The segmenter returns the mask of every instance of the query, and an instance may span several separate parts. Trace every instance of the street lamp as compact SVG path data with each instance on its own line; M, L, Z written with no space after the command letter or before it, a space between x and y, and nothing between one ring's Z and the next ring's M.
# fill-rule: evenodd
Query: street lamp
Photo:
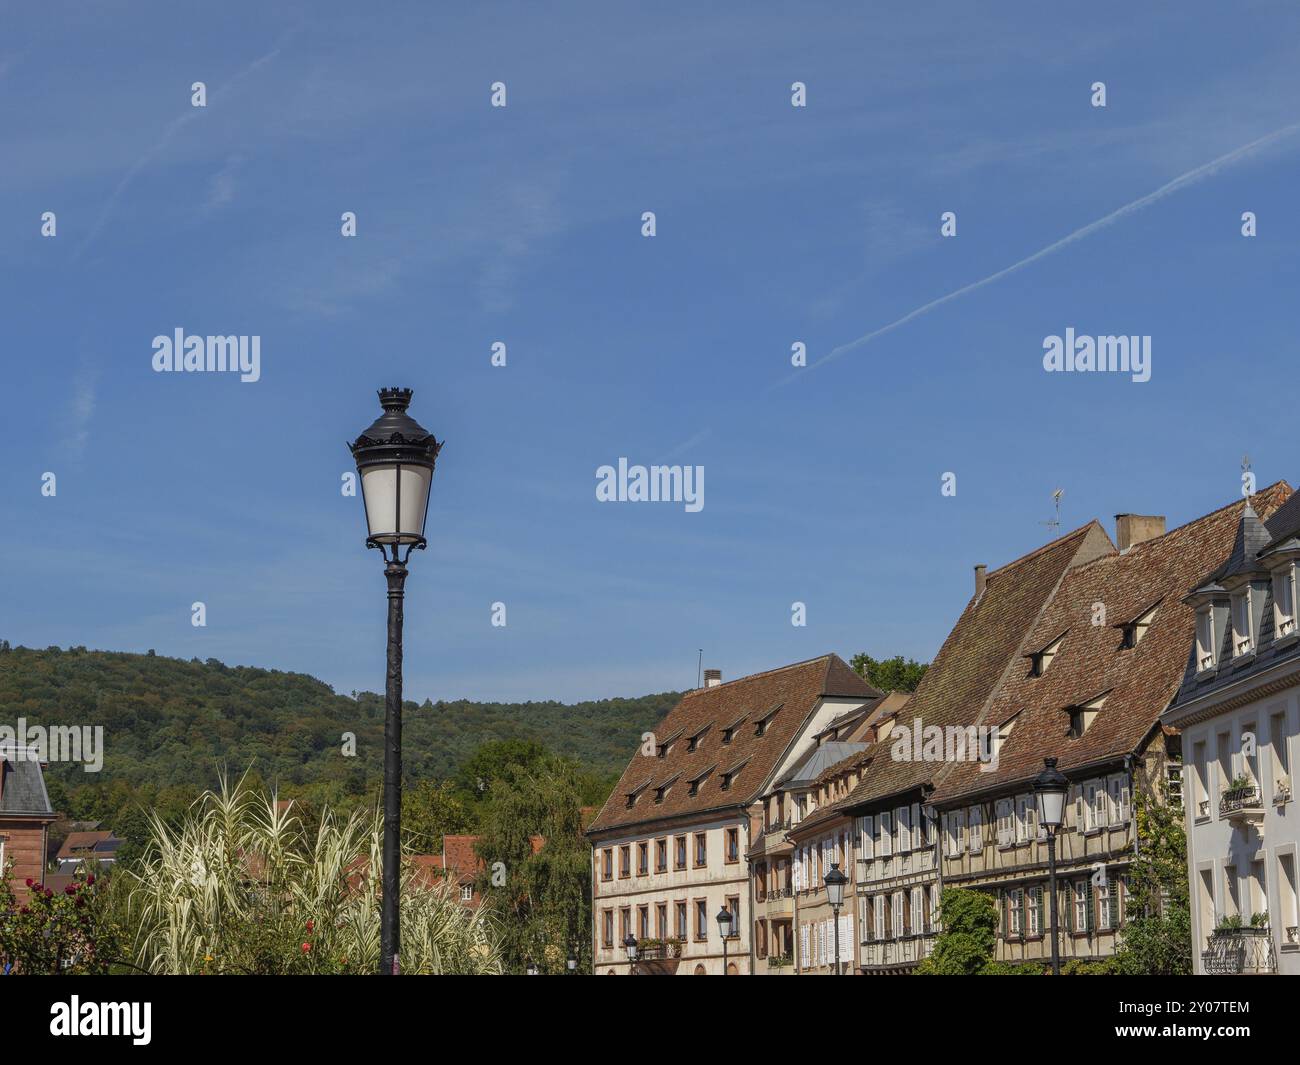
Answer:
M366 547L381 550L388 590L388 617L384 747L382 893L380 974L396 974L399 970L400 937L399 920L402 660L402 638L404 583L411 551L427 547L424 532L433 471L442 443L405 413L412 397L411 389L385 388L378 391L383 414L350 445L360 479L367 524Z
M537 965L529 959L526 963L526 975L539 975L539 970Z
M635 975L635 965L638 955L638 942L635 936L629 932L623 943L625 949L629 960L629 975Z
M733 934L735 917L725 905L717 914L716 918L723 946L723 976L728 974L727 952L728 940Z
M569 973L575 973L578 965L578 959L576 955L576 951L571 951L566 962L566 967Z
M829 901L833 911L835 954L835 975L841 975L840 958L839 923L838 914L844 898L845 886L848 882L848 878L840 870L838 863L832 863L831 869L825 874L824 879Z
M1045 769L1034 779L1033 787L1037 803L1039 822L1046 832L1048 849L1052 964L1053 975L1060 975L1057 884L1056 879L1056 834L1063 822L1064 808L1069 785L1067 779L1057 768L1057 758L1044 758Z

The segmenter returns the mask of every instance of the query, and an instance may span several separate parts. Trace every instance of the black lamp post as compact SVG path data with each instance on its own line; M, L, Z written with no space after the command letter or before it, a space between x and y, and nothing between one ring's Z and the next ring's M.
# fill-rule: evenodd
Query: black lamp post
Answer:
M636 963L638 955L638 942L635 936L630 931L623 943L625 949L629 960L629 975L636 975Z
M532 960L526 960L526 975L539 975L539 968Z
M571 974L576 972L578 964L577 952L575 950L570 952L566 962L566 969Z
M723 946L723 975L728 975L728 964L727 959L729 938L733 935L735 920L734 916L725 905L717 914L716 918Z
M1033 786L1038 808L1039 823L1045 830L1048 844L1052 970L1054 975L1060 975L1057 884L1056 875L1056 833L1063 822L1065 802L1069 786L1067 778L1057 769L1057 758L1045 758L1045 769L1035 778Z
M824 875L824 881L827 891L828 899L833 911L835 955L835 975L841 975L840 956L839 924L838 919L839 910L843 903L845 889L848 879L840 869L838 863L832 863L831 869Z
M385 388L378 392L383 414L349 446L357 466L368 527L366 547L381 550L388 590L388 618L384 754L381 943L380 974L398 974L400 941L399 919L402 660L402 638L404 583L411 551L427 547L424 532L433 471L442 443L405 413L412 397L411 389Z

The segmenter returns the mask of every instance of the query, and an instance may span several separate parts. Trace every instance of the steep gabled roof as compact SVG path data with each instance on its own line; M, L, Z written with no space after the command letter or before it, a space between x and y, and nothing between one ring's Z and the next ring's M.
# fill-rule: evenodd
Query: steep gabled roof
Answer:
M0 815L11 817L26 816L49 820L53 819L55 815L46 790L41 763L37 760L32 749L7 746L0 753L0 773L5 774L0 784Z
M1069 570L1025 642L1026 647L1039 645L1064 629L1069 630L1052 662L1040 678L1023 667L1003 680L980 722L992 725L1017 712L1016 724L999 748L996 771L973 762L957 763L944 773L932 798L939 803L991 789L1028 782L1042 770L1044 757L1055 756L1062 771L1118 760L1139 749L1180 687L1194 642L1195 611L1182 601L1185 591L1231 552L1248 503L1244 499L1164 534L1138 544L1125 553L1108 554ZM1136 617L1158 599L1161 603L1136 648L1124 649L1123 636L1111 623ZM1081 737L1068 737L1069 710L1105 693L1105 702ZM1281 483L1263 490L1249 500L1256 513L1270 515L1291 490ZM1098 620L1098 603L1105 609L1105 620Z
M595 833L650 821L747 805L754 800L823 697L843 697L865 701L879 699L883 694L866 682L836 655L832 654L687 693L676 707L658 724L663 735L680 731L684 737L695 736L712 723L693 752L683 737L662 757L642 755L638 749L589 831ZM743 762L744 766L728 790L722 790L717 765L732 768ZM736 730L729 744L722 744L722 728L747 714L750 718ZM649 776L650 785L629 809L625 799ZM678 780L657 803L655 789L677 775ZM716 770L700 783L696 795L690 795L690 783L712 767ZM779 704L780 710L768 719L760 737L755 723Z
M1006 670L1024 668L1018 652L1055 588L1069 568L1116 551L1100 524L1094 521L987 575L984 595L970 600L905 709L906 725L919 718L924 726L967 726L975 723ZM941 767L940 763L893 760L886 750L877 753L854 791L837 805L846 808L869 804L930 784ZM1038 641L1043 644L1065 626L1061 625Z

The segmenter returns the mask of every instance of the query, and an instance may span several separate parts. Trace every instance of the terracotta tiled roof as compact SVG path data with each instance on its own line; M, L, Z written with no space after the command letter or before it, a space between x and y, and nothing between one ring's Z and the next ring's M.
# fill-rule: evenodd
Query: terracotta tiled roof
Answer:
M1067 570L1115 550L1101 526L1094 521L988 574L983 595L970 601L924 675L905 712L906 724L919 718L925 726L974 725L1007 669L1021 666L1016 659L1021 644ZM847 808L872 803L931 783L942 763L892 760L887 739L879 748L857 787L839 805Z
M101 844L122 843L111 831L85 831L70 833L63 842L56 856L57 860L93 857L97 847ZM100 848L104 852L108 853L108 848Z
M1064 632L1064 638L1042 677L1032 677L1028 659L1006 678L981 721L998 724L1017 714L1015 724L1000 748L997 771L984 773L976 763L959 763L943 775L934 795L935 802L1031 779L1042 769L1044 757L1055 756L1062 771L1117 759L1138 749L1180 686L1194 641L1195 611L1181 601L1188 588L1230 556L1247 501L1242 500L1162 535L1138 544L1124 554L1112 553L1069 571L1040 619L1023 642L1022 654L1036 652ZM1090 726L1077 738L1068 737L1068 709L1105 694L1107 698ZM1266 521L1292 491L1281 481L1250 498L1256 513ZM1123 650L1121 628L1159 603L1148 629L1135 648ZM1105 623L1093 625L1094 603L1105 604Z
M657 737L660 741L678 734L662 758L636 753L588 832L598 832L648 821L745 805L752 801L823 695L873 700L882 694L856 674L842 659L832 654L687 693L676 707L658 724ZM730 790L721 790L722 775L743 763L743 769L732 779ZM728 745L723 742L722 730L744 716ZM675 778L675 782L656 803L656 789ZM756 735L756 722L768 716L762 736ZM639 795L633 807L626 806L629 792ZM689 794L692 780L700 780L697 795ZM700 736L696 751L688 749L693 736Z

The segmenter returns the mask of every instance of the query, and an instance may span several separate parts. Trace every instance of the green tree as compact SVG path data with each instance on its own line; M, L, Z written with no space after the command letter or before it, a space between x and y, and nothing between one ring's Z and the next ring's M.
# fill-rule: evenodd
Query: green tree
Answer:
M475 801L482 801L490 797L493 787L496 783L513 779L518 773L540 765L547 757L546 747L534 740L512 738L484 743L463 763L455 778L457 788Z
M1138 846L1129 871L1129 918L1125 923L1115 961L1122 974L1190 975L1192 971L1192 947L1184 820L1181 804L1169 802L1167 794L1157 798L1144 789L1138 793L1135 806Z
M987 893L970 889L944 888L940 901L942 930L936 939L932 954L920 963L915 971L917 975L971 975L983 973L992 963L998 917L995 899Z
M441 853L444 835L470 833L476 829L476 819L466 799L450 781L436 781L428 780L404 789L402 797L402 829L407 848L413 853L424 854Z
M585 971L590 963L591 893L590 845L583 835L580 812L579 772L573 761L549 755L532 764L516 766L494 784L482 825L478 853L486 864L478 885L487 906L498 915L502 936L501 946L507 971L522 972L527 960L537 962L546 973L562 973L569 950L577 950L580 971ZM540 849L533 844L541 836Z
M928 667L928 663L919 663L912 659L904 659L901 655L888 659L878 660L864 653L860 653L852 657L851 667L874 686L884 691L914 692Z

